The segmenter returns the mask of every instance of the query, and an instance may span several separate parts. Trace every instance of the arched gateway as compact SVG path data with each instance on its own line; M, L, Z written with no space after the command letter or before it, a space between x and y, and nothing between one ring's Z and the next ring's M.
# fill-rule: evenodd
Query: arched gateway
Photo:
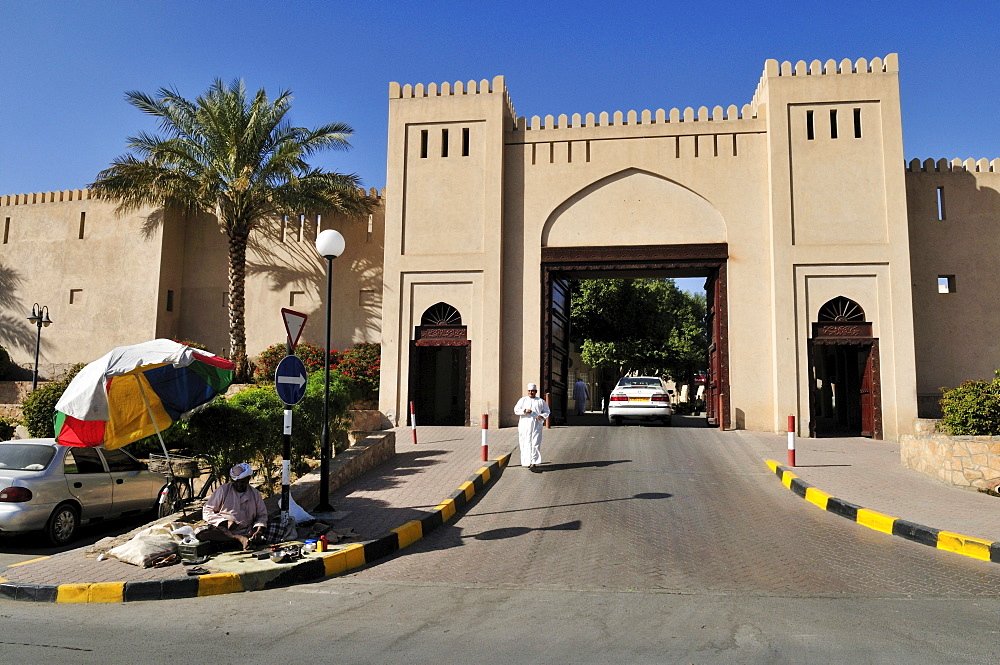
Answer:
M426 404L429 343L425 312L442 302L461 314L463 357L451 363L465 373L463 424L478 424L480 413L490 414L490 426L515 424L512 406L530 380L551 394L557 420L565 410L568 280L585 277L704 276L709 298L712 344L708 401L710 422L719 427L779 432L794 414L803 434L839 431L840 422L865 435L894 437L911 430L916 411L912 307L896 60L894 56L853 66L801 68L768 60L756 91L745 106L524 118L516 115L502 79L413 86L390 85L390 132L386 216L380 409L401 424L410 400ZM851 343L830 341L849 327L823 319L838 296L860 305L866 319ZM841 399L856 378L858 411Z

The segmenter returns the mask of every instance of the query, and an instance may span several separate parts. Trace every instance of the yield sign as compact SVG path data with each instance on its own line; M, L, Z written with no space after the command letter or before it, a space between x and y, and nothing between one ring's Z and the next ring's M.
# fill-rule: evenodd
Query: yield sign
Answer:
M306 314L294 311L283 307L281 311L288 340L293 351L296 346L307 318Z

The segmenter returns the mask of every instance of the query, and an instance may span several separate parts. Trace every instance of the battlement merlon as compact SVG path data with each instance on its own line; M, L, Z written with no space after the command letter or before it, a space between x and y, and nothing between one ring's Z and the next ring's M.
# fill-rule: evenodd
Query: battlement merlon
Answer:
M415 85L407 84L401 86L398 82L389 82L389 99L423 99L435 97L499 94L503 95L505 111L508 120L512 122L516 117L516 113L505 85L503 75L497 75L490 81L484 78L478 82L470 79L466 84L459 80L454 83L444 82L439 85L433 82L426 86L419 83Z
M970 173L1000 173L1000 157L992 160L982 159L976 160L971 158L963 160L958 158L950 160L944 159L935 160L931 159L922 160L913 159L906 163L905 168L906 172L949 173L965 172Z
M830 58L824 62L816 59L807 64L803 59L796 62L784 61L780 62L774 59L767 59L750 104L752 111L756 114L760 106L764 105L768 79L778 77L837 76L835 75L898 74L898 53L890 53L883 58L875 57L870 62L864 58L853 61L846 58L839 61Z
M79 201L86 200L97 200L90 189L41 192L0 196L0 207ZM359 188L362 195L377 201L385 198L385 188L379 190L373 187L369 189Z

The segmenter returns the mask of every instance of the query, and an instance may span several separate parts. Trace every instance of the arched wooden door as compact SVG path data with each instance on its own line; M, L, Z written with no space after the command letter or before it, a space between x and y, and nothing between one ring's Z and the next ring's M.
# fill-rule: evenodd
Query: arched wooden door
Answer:
M409 401L414 404L418 424L425 425L470 425L470 398L471 342L468 338L468 327L463 325L460 313L448 303L437 303L425 311L421 318L421 325L416 327L410 351L409 392Z

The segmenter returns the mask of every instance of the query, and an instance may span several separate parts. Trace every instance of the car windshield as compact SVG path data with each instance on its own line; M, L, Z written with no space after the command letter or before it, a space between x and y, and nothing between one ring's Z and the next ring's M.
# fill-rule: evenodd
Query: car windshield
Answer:
M628 379L622 379L618 387L626 388L631 387L641 387L645 388L652 387L659 387L659 380L655 378L632 378Z
M44 470L53 459L55 452L53 447L45 445L12 443L10 444L0 445L0 470Z

